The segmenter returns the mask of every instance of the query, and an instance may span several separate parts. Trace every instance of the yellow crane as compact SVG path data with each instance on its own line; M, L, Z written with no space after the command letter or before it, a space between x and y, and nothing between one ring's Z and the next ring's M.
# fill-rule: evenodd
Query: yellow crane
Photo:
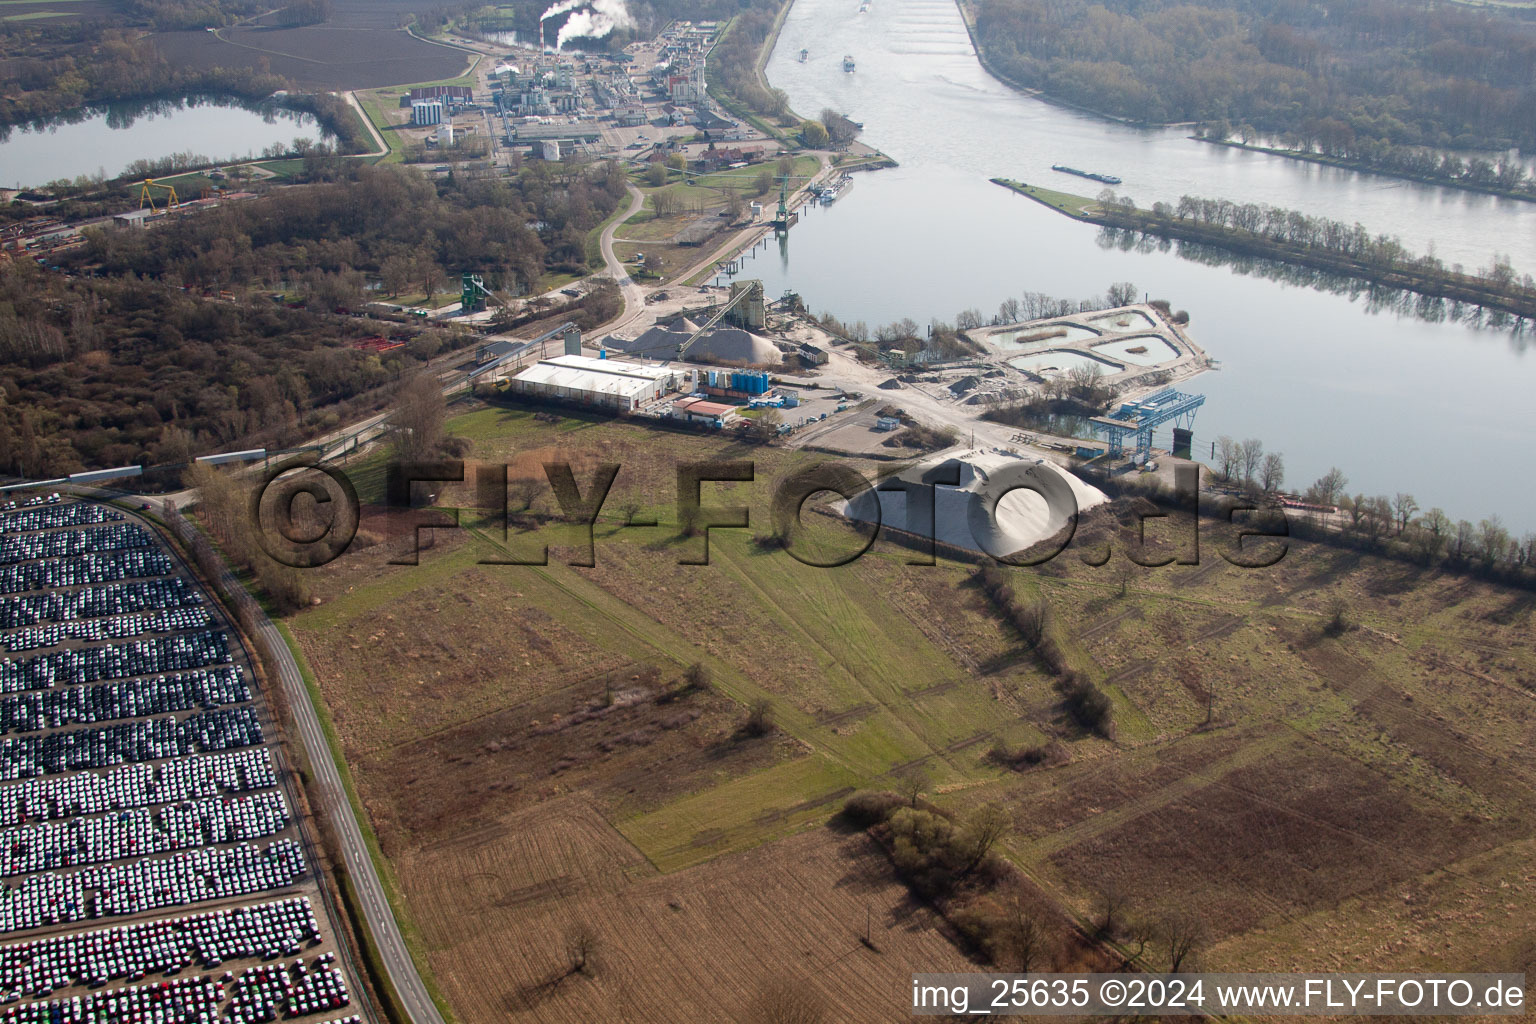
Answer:
M165 189L168 194L165 209L167 211L178 209L180 205L175 188L167 184L157 183L153 178L145 178L141 184L141 195L140 210L147 204L152 211L157 211L154 194L150 189L155 188Z

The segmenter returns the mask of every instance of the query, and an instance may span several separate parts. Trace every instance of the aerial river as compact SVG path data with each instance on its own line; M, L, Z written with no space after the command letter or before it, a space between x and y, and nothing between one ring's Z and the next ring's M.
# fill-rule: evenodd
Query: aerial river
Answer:
M1369 311L1366 298L1325 292L1184 259L1160 248L1105 246L1098 227L1077 223L988 182L997 175L1091 196L1103 186L1049 170L1054 162L1122 177L1115 189L1143 206L1189 194L1287 207L1366 226L1471 269L1506 253L1519 273L1536 272L1536 205L1329 168L1191 141L1183 129L1134 129L1019 94L983 70L952 0L873 0L869 13L858 14L858 0L795 0L767 69L770 84L788 91L793 109L810 118L831 106L864 123L863 140L901 162L896 169L862 175L835 205L810 211L783 244L759 249L748 260L744 275L763 278L771 296L793 287L813 310L875 325L908 316L922 324L974 306L990 317L1003 299L1031 291L1072 298L1098 294L1122 280L1191 313L1190 331L1221 366L1180 385L1208 396L1194 423L1197 454L1220 435L1258 439L1285 456L1287 485L1299 489L1334 465L1347 473L1351 493L1413 492L1421 505L1474 521L1496 513L1517 533L1536 528L1533 488L1518 452L1535 432L1536 336ZM854 56L856 72L843 72L843 55Z

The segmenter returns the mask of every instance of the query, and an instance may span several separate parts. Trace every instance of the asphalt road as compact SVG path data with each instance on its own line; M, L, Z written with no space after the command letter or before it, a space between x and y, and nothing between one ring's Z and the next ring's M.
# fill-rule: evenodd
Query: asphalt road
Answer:
M315 778L320 782L309 795L320 804L320 810L337 828L348 874L362 904L367 926L391 982L413 1024L444 1024L444 1020L431 998L402 937L349 801L330 747L321 728L318 716L297 664L281 634L259 606L255 607L257 627L277 664L272 665L283 688ZM222 567L220 584L229 593L239 593L242 587L227 567ZM70 488L96 497L95 488Z

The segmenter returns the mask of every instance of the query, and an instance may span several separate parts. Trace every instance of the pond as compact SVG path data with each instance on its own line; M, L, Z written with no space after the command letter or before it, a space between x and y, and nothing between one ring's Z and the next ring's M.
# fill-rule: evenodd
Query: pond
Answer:
M1078 368L1098 366L1107 374L1121 372L1122 366L1079 352L1053 350L1032 355L1015 357L1007 361L1010 365L1041 374L1062 374Z
M1119 361L1141 366L1148 366L1170 361L1178 357L1179 351L1162 338L1155 335L1126 338L1093 346L1094 351Z

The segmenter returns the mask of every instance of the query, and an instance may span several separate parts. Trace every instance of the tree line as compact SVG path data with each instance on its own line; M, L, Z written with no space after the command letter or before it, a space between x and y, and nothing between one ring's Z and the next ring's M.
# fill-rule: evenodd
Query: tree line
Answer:
M1330 117L1301 129L1284 132L1277 137L1281 148L1258 145L1259 150L1290 156L1321 157L1324 161L1362 167L1408 179L1523 198L1536 198L1536 181L1521 160L1507 155L1493 159L1478 155L1467 156L1422 146L1398 145L1381 139L1358 136L1346 122ZM1246 124L1234 130L1224 121L1214 125L1201 125L1195 136L1215 142L1228 142L1235 136L1247 147L1257 134Z
M1495 255L1489 265L1471 272L1458 263L1448 267L1434 254L1414 254L1395 236L1369 233L1360 223L1350 224L1265 204L1243 203L1185 195L1175 205L1157 201L1149 211L1138 210L1134 201L1105 188L1098 196L1096 209L1085 212L1083 219L1114 227L1229 248L1242 252L1298 263L1428 295L1477 304L1525 317L1536 316L1536 277L1516 273L1507 256Z
M1243 123L1264 134L1294 133L1319 139L1341 124L1359 146L1380 144L1490 150L1536 146L1536 91L1531 88L1531 69L1536 58L1536 24L1518 14L1491 7L1395 3L1390 0L1301 0L1285 4L1242 0L977 0L975 31L985 61L1015 83L1108 114L1144 122L1189 121Z

